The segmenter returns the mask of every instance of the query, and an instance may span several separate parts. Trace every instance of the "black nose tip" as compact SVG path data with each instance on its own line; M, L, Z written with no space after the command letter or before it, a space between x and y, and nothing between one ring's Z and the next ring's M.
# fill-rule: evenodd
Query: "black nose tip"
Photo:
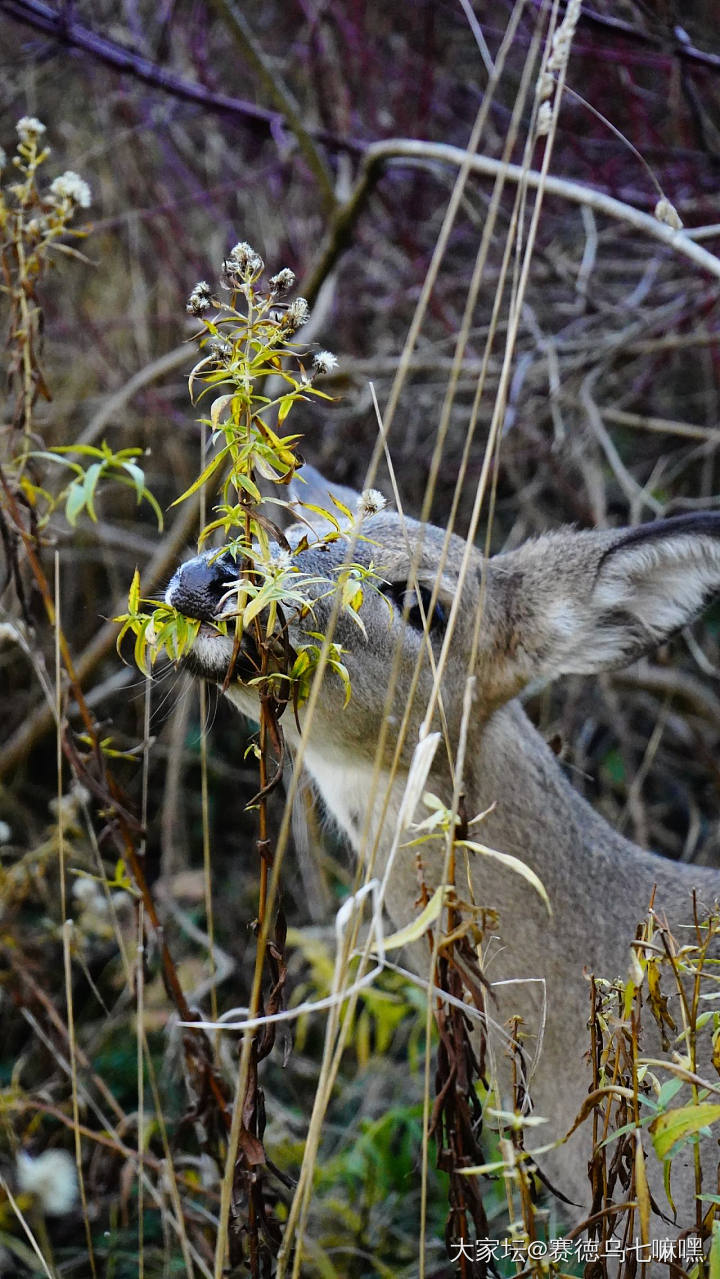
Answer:
M166 602L188 617L208 622L216 617L222 598L237 575L237 568L229 555L219 555L215 552L209 552L184 563L175 573L166 592Z

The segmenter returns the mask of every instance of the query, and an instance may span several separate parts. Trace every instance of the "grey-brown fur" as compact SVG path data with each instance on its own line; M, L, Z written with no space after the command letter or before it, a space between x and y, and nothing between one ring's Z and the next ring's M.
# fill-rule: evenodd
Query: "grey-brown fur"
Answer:
M556 531L484 563L480 552L472 551L442 688L442 706L453 753L457 745L475 621L482 601L473 713L464 775L468 813L493 808L475 835L486 844L524 860L541 878L553 906L552 918L527 882L486 857L473 860L474 900L498 911L497 940L485 946L484 965L499 1001L492 1014L499 1024L518 1011L525 1019L530 1059L541 1023L542 985L525 979L545 979L547 1014L543 1049L530 1085L536 1113L548 1117L546 1129L536 1130L539 1143L565 1133L587 1093L589 1075L585 1059L589 994L583 968L608 978L627 974L631 941L656 885L655 905L674 930L690 922L692 889L709 908L720 890L720 873L663 861L619 836L569 785L554 755L528 720L517 696L528 683L572 672L592 673L628 664L697 615L709 597L720 589L720 515L704 514L641 529L592 532ZM342 644L353 690L349 707L343 710L344 690L337 676L327 673L307 742L305 762L327 807L361 857L367 853L360 845L383 713L389 717L384 766L389 763L408 698L415 661L428 640L369 590L362 608L366 639L352 622L340 617L334 638ZM405 580L419 541L418 581L433 587L444 551L445 533L386 511L367 520L353 554L395 585ZM367 846L379 835L379 874L389 849L410 761L434 681L428 659L422 665L400 769L379 831L387 781L377 790ZM586 1124L566 1145L544 1157L543 1165L560 1190L587 1209L589 1128ZM386 906L395 928L416 916L418 890L413 849L401 852L389 883ZM231 650L230 640L200 637L194 669L222 683ZM438 595L447 615L452 609L465 543L452 537ZM329 566L342 560L346 547L341 540L325 552L311 546L297 558L302 571L330 577ZM682 1221L694 1219L690 1170L675 1168L672 1182ZM447 802L451 794L450 769L441 743L428 787ZM226 693L241 710L254 713L254 694L235 680ZM397 645L403 649L391 705L385 706L387 683ZM432 886L441 878L441 853L425 853L426 875ZM323 632L331 603L323 600L306 629ZM182 568L169 587L168 600L183 608ZM492 1035L501 1085L506 1081L501 1039ZM668 1211L658 1171L651 1182L659 1203ZM717 1144L707 1139L705 1163L716 1163ZM297 525L287 536L295 544L308 529ZM443 639L442 629L431 641L437 659ZM327 496L310 491L308 499L327 506ZM291 742L296 733L288 714L283 722ZM650 1035L643 1047L648 1055L658 1055ZM700 1074L714 1075L707 1059Z

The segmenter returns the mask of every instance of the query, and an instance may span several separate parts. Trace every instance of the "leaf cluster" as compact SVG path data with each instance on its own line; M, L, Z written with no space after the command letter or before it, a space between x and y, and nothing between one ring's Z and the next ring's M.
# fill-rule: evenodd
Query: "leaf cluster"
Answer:
M314 539L327 544L347 534L338 516L352 527L359 517L333 497L335 512L274 496L264 497L258 481L286 488L303 463L297 449L301 436L278 431L297 402L330 397L314 384L316 377L334 366L334 356L325 351L313 359L293 335L310 315L304 299L283 300L293 277L287 267L262 287L264 263L246 243L237 244L225 261L222 287L214 293L201 281L189 296L188 309L203 325L197 336L201 356L190 373L188 384L193 403L212 397L208 416L200 419L208 434L208 457L197 477L174 502L173 506L208 488L218 498L199 535L199 547L220 532L238 568L212 624L225 635L232 620L237 651L248 630L260 655L257 678L251 682L277 690L280 704L304 702L321 659L342 681L348 701L351 689L340 646L313 630L307 642L293 649L288 642L288 615L312 616L318 596L338 591L341 609L362 629L359 613L366 586L375 584L375 572L355 563L342 568L330 590L320 591L324 580L301 572L295 561L309 545L307 534L291 549L279 526L264 513L267 503L321 517L326 531ZM141 610L137 574L131 587L127 612L116 619L121 625L118 646L129 631L135 636L135 661L146 673L161 654L176 662L188 653L201 627L164 603L149 600L153 611ZM82 509L83 500L92 514L89 482L73 481L72 510ZM120 455L105 465L129 467Z

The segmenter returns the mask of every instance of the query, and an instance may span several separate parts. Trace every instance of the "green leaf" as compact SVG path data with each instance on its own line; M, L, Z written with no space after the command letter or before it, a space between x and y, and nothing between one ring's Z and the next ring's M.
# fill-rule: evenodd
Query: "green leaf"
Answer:
M330 654L328 660L328 664L333 671L337 674L344 686L345 693L343 709L347 709L351 696L351 685L349 673L346 666Z
M92 445L78 443L69 445L59 445L54 448L51 453L36 455L52 457L55 453L59 454L70 453L77 453L83 456L93 457L100 459L107 455L107 445L104 450Z
M210 410L210 423L213 431L219 431L224 424L220 422L220 417L232 403L234 396L230 393L221 396L215 399L212 404Z
M97 522L97 517L94 506L95 491L100 477L105 467L105 463L93 463L88 469L86 473L83 488L85 499L84 503L90 517L93 522Z
M159 504L153 494L146 487L143 492L145 499L151 506L156 516L158 525L158 530L162 531L164 527L164 516Z
M85 506L85 500L84 481L79 480L74 482L68 487L65 509L65 515L67 520L71 527L75 527L79 515Z
M338 521L332 513L326 509L310 503L300 501L300 505L302 509L311 511L319 515L325 520L333 525L336 530L340 531L341 526Z
M214 456L198 477L171 505L175 506L199 490L213 475L224 460L229 450L229 446L225 446Z
M236 486L247 492L254 502L259 504L263 501L260 491L248 475L236 469L233 474L232 479Z
M119 463L131 478L137 495L138 503L140 502L145 491L145 479L143 470L137 464L126 461Z
M295 402L296 396L293 392L280 398L279 403L277 420L279 425L283 424Z
M77 476L81 477L85 474L81 465L63 457L56 455L63 451L60 447L54 451L33 451L29 453L30 457L37 458L50 461L56 464L65 466L73 470Z
M134 656L137 667L144 675L149 676L151 672L152 660L154 660L157 650L153 650L150 664L147 659L148 642L146 632L151 623L152 619L147 617L136 633L134 652Z
M672 1099L683 1086L684 1081L676 1076L665 1081L661 1088L657 1098L657 1104L660 1109L664 1110Z

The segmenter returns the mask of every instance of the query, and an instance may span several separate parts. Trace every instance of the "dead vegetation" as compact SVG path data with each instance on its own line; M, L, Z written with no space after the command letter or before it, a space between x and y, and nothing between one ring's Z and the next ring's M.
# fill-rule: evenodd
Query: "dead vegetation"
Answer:
M49 130L48 183L69 169L90 183L92 206L76 199L83 262L52 249L46 274L22 279L7 221L2 229L9 385L1 439L0 797L3 1009L0 1273L61 1275L274 1274L298 1178L302 1189L302 1248L282 1259L288 1273L353 1276L449 1273L443 1238L508 1236L499 1213L509 1207L526 1252L498 1260L501 1274L575 1273L577 1252L528 1262L527 1245L544 1228L524 1171L501 1193L459 1174L459 1164L481 1162L477 1116L463 1012L440 1008L437 1102L423 1079L424 997L391 973L353 994L346 1017L305 1014L254 1059L253 1105L232 1137L238 1041L177 1026L251 1002L258 895L257 828L245 806L259 788L253 757L239 760L236 723L212 697L202 704L170 673L151 692L115 656L116 625L137 565L146 594L158 593L198 532L199 498L167 509L200 471L200 429L184 381L194 361L183 300L236 240L251 240L269 261L291 265L313 310L307 337L342 357L322 383L336 403L297 407L303 455L359 488L378 440L372 381L407 509L468 530L480 481L488 488L479 531L496 548L561 523L620 524L717 505L720 74L711 15L600 2L550 47L543 42L575 6L417 4L411 25L401 5L123 6L76 4L71 11L1 0L3 144L11 166L18 118L40 118ZM720 618L716 605L699 630L632 672L537 693L532 714L564 759L573 781L626 834L675 858L717 859ZM333 994L335 938L325 930L353 882L345 857L305 805L311 828L289 846L282 877L285 920L270 937L273 984L295 1003ZM600 1152L591 1173L598 1194L643 1205L637 1122L647 1132L632 1066L640 1035L637 1002L618 1019L613 974L595 974L591 1044L599 1091L608 1075L632 1096L585 1121L630 1129ZM76 443L142 467L144 485L165 513L165 532L138 487L99 482L70 497L72 473L35 454ZM713 1274L711 1260L647 1258L637 1250L619 1273ZM595 1237L642 1237L642 1221L600 1213ZM715 1187L706 1187L701 1218L674 1231L711 1233ZM474 1247L452 1263L464 1275L493 1273ZM440 1149L437 1178L423 1136L430 1113ZM268 809L269 839L286 825L279 794ZM225 1169L233 1139L245 1144L236 1181ZM676 963L663 944L661 993L673 984ZM529 1141L520 1129L501 1158L511 1164ZM448 992L458 996L457 969L444 954ZM590 1253L578 1262L592 1276L606 1273ZM661 1015L660 992L642 1014ZM85 469L103 458L75 452Z

